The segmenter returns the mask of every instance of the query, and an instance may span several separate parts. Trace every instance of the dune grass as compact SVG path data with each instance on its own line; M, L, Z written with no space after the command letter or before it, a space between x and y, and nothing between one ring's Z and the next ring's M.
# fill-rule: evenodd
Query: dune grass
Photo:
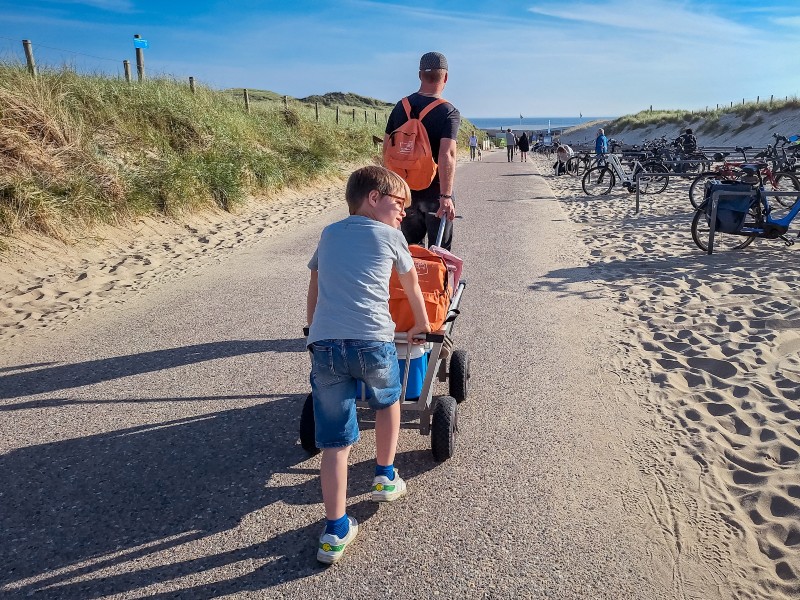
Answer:
M70 233L100 223L118 223L138 214L162 214L176 217L210 207L232 210L251 194L307 183L336 174L340 165L373 159L376 153L371 136L383 134L383 123L317 123L307 114L294 108L254 106L248 115L242 104L220 92L199 85L193 95L185 84L166 79L153 79L137 85L102 76L79 75L69 70L45 71L33 79L22 66L0 65L0 236L28 229L66 240Z
M78 74L68 69L43 69L37 78L31 77L22 65L0 63L0 239L27 230L65 240L100 223L120 224L138 215L164 215L176 218L214 207L232 212L249 197L340 175L340 167L379 159L373 136L383 137L387 112L379 115L362 108L343 114L339 124L327 117L317 122L313 105L292 101L285 108L277 93L267 102L252 102L250 114L235 94L198 85L194 95L186 84L165 78L130 84L107 76ZM459 136L459 146L464 149L473 126L465 121Z
M733 114L743 118L748 118L758 113L778 112L787 109L795 109L800 108L800 99L793 97L783 100L778 100L771 102L749 102L732 106L698 111L676 110L645 110L634 114L621 117L611 122L608 127L614 130L618 130L668 125L682 126L700 122L699 130L709 132L717 131L721 115Z

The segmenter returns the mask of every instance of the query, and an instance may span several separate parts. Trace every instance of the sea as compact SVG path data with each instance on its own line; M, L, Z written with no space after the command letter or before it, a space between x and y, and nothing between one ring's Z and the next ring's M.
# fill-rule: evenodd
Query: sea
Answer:
M599 119L612 119L616 117L572 116L574 117L496 117L474 118L466 117L478 128L484 130L499 129L504 128L537 130L549 128L553 129L563 129Z

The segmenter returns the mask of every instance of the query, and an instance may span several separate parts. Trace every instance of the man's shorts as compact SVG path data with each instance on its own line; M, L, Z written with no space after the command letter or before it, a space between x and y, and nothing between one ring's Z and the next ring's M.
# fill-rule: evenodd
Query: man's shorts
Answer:
M376 410L387 408L399 400L402 387L396 351L394 343L364 340L322 340L309 345L313 356L311 376L315 424L315 440L318 448L332 448L353 445L360 437L356 413L356 392L357 380L363 381L372 393L368 400L370 407Z

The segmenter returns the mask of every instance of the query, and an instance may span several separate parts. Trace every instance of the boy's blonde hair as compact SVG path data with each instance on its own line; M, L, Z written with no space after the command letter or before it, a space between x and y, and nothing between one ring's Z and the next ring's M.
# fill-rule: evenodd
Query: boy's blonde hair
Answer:
M382 194L388 194L405 198L405 208L411 204L411 192L406 182L397 174L381 166L371 165L356 170L350 175L346 187L345 196L349 209L350 214L356 214L371 191L376 190Z

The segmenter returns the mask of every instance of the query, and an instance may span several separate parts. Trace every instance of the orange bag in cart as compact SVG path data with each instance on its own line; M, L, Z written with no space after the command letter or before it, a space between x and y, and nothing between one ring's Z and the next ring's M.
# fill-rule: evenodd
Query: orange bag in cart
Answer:
M446 263L440 256L421 246L411 245L409 248L417 274L429 322L433 331L439 330L443 325L447 315L453 291L449 283L448 270ZM406 332L414 326L415 320L409 303L396 272L393 269L389 284L389 309L398 332Z

